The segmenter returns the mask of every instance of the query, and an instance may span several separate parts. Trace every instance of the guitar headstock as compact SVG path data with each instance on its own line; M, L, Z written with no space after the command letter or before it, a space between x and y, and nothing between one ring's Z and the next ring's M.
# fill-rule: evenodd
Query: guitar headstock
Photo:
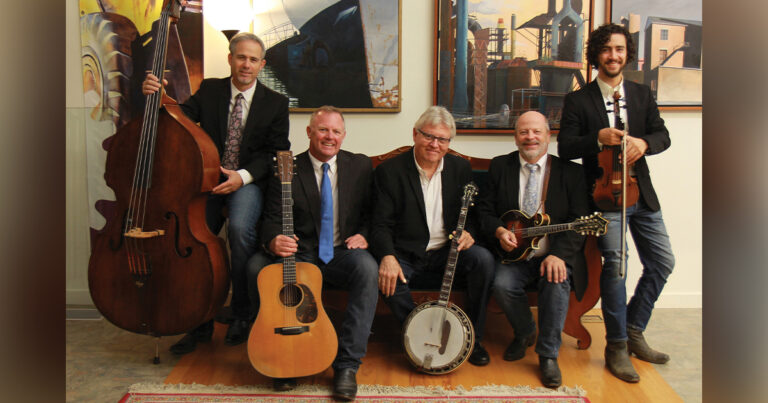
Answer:
M276 162L276 174L282 183L291 183L293 174L294 162L294 158L292 152L288 150L289 151L277 151L275 160Z
M464 187L463 191L464 193L462 197L462 203L465 207L469 206L473 204L473 199L478 193L478 188L474 182L468 182Z
M581 217L573 222L573 230L585 235L601 236L605 234L607 229L608 220L602 217L601 212L596 212L587 217Z

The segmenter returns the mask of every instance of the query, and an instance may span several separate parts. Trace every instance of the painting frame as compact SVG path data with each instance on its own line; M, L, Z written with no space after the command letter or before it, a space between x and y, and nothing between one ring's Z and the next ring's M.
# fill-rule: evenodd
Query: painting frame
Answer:
M254 16L254 33L265 41L267 64L258 77L265 85L289 97L289 112L311 112L321 105L334 105L346 113L396 113L402 111L402 0L390 0L383 2L372 0L344 0L340 1L294 2L295 7L288 7L284 1L282 11L289 22L272 25L258 23L259 13ZM262 20L273 24L275 12L271 11Z
M513 8L523 10L518 14L498 14L498 25L487 24L488 15L470 16L469 29L482 18L486 21L466 35L469 51L457 50L456 27L460 23L452 8L455 0L434 0L433 104L445 106L452 114L457 124L457 134L504 135L514 133L515 118L527 110L538 110L548 116L553 134L558 131L563 99L567 93L589 83L591 76L585 58L586 40L594 19L594 0L568 0L569 9L565 8L566 1L560 1L559 9L546 3L529 6L522 0L485 0L468 7L468 15L473 9L506 10ZM472 64L472 74L467 73L467 81L474 80L474 84L452 83L464 73L455 74L456 68L451 66L463 58ZM523 40L531 42L529 31L536 32L539 38L551 38L528 46L527 50L516 53L520 41L516 42L512 34L523 36ZM453 98L463 84L473 96L472 105L460 104L457 108ZM461 52L474 53L469 56L455 56ZM510 29L506 29L503 22L507 17ZM474 71L486 69L478 76ZM517 26L517 17L523 24ZM556 36L560 42L550 40ZM552 85L558 89L549 91ZM461 112L462 107L470 112ZM481 58L489 54L488 60ZM505 31L495 33L500 28ZM455 7L460 8L458 0ZM482 74L486 74L484 82ZM480 57L474 56L475 51Z
M653 45L649 51L645 50L646 42L652 43L644 39L645 32L637 32L636 40L638 49L638 54L635 62L636 66L642 64L642 70L633 70L624 76L629 79L650 86L660 110L703 110L703 67L701 58L702 48L701 42L696 48L696 41L700 42L702 25L701 16L698 20L687 18L683 19L676 15L649 16L662 24L666 21L677 26L684 25L686 32L683 38L688 40L686 45L697 50L698 56L692 55L693 61L689 61L690 57L684 56L677 58L676 62L685 57L685 62L690 66L675 66L663 70L656 65L657 74L647 74L648 70L652 73L654 69L646 69L647 65L645 61L654 49ZM644 11L643 6L649 7L649 3L640 3L629 0L605 0L605 23L612 22L622 25L622 17L631 33L635 34L635 30L629 26L637 24L643 26L642 30L648 31L647 14L639 14ZM680 82L688 83L687 90L691 98L680 101L682 95L676 94L671 96L666 101L663 94L660 101L658 95L659 89L664 88L660 77L655 83L651 81L655 77L663 76L662 71L671 71L678 74L675 82L678 87ZM646 21L646 23L635 22L633 18L628 15L621 15L623 10L627 10L628 4L632 4L632 10L638 10L640 21ZM642 61L638 60L640 56L640 37L642 39L644 57ZM689 78L685 80L680 80L680 74L689 74ZM664 60L672 61L673 54L669 54ZM697 3L701 9L701 1ZM697 14L701 14L700 8ZM689 34L693 39L689 39ZM672 29L681 29L676 27Z

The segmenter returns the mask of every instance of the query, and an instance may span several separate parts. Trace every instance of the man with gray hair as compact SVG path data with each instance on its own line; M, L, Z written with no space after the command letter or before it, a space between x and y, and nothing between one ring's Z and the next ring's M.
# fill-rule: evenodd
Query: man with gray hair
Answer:
M230 275L232 283L231 307L233 317L224 341L230 345L237 345L247 340L251 323L255 314L251 309L247 289L246 266L248 260L257 250L257 224L261 214L264 196L275 151L291 149L288 137L289 123L287 98L257 82L257 76L266 63L264 44L255 34L243 32L236 35L230 41L228 60L231 71L231 77L203 80L198 91L180 106L186 115L201 126L214 142L221 157L221 183L214 187L206 205L206 221L212 232L217 234L222 228L225 218L222 214L223 208L227 208L229 221L228 236L231 253ZM173 353L184 354L194 350L197 342L211 340L214 322L209 321L195 329L170 348ZM161 87L156 76L149 73L141 88L145 95L158 91Z
M371 250L380 262L378 284L385 301L399 321L403 323L415 306L409 286L439 288L450 249L449 235L456 229L462 203L463 187L472 180L470 163L458 156L447 154L450 142L455 136L455 121L444 107L430 106L415 123L412 133L414 144L412 149L380 164L374 172L375 206L373 221ZM494 274L494 263L492 255L487 249L474 244L473 214L469 214L467 223L459 238L459 255L456 267L457 279L466 283L468 301L466 311L474 326L476 342L468 361L475 365L488 365L489 355L481 344L485 327L486 309Z

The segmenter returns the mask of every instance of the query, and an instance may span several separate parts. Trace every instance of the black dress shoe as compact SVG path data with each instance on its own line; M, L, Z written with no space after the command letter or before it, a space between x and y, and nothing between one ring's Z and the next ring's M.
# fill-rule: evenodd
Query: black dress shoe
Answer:
M488 353L480 343L475 343L473 350L469 358L469 362L474 365L479 366L484 366L490 363L490 359Z
M535 331L524 337L519 337L516 335L512 342L508 346L504 352L503 359L507 361L514 361L522 359L525 355L526 349L534 344L536 336Z
M556 358L552 358L539 356L539 364L542 382L545 387L552 388L558 388L562 383L561 373Z
M244 342L248 339L251 322L239 319L235 319L230 325L228 329L226 334L225 343L232 346L240 344Z
M209 321L199 326L188 333L180 340L168 349L173 353L179 355L187 354L195 350L197 342L208 342L211 340L213 331L213 322Z
M287 391L292 390L296 387L297 383L295 378L273 378L273 386L274 390L279 391Z
M334 379L333 395L337 400L344 401L352 401L355 399L357 390L356 375L356 368L344 368L334 372Z

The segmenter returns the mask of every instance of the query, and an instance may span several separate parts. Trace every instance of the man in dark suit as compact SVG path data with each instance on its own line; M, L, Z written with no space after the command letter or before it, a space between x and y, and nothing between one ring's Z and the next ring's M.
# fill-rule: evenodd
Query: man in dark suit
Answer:
M378 299L377 288L377 263L367 250L368 246L372 166L369 156L354 154L340 149L346 134L343 115L336 107L322 106L312 114L307 131L310 143L309 150L296 156L296 173L292 181L294 239L282 234L282 199L281 186L276 182L270 184L266 201L261 236L269 253L256 253L249 261L249 289L251 300L255 302L254 311L258 311L258 274L262 268L280 258L296 254L296 260L317 265L323 273L323 283L349 291L349 299L345 317L339 332L339 350L332 366L334 370L334 397L343 400L354 400L357 391L356 374L365 353ZM275 389L288 390L295 386L295 379L275 379Z
M432 106L425 111L413 126L413 149L380 164L374 172L375 194L375 208L372 233L372 251L379 260L379 288L386 302L401 324L415 307L408 284L439 288L450 248L449 236L457 226L464 186L472 180L469 161L447 153L451 139L455 136L455 124L452 116L444 107ZM489 356L481 344L484 332L487 305L494 271L493 258L489 251L473 242L473 216L470 212L467 224L459 239L459 256L456 268L457 278L467 279L467 313L474 326L476 342L468 361L475 365L488 365Z
M231 70L231 77L203 80L198 91L181 106L186 115L201 126L215 143L221 157L221 183L214 187L206 205L206 221L214 234L220 231L225 219L221 212L226 206L229 219L228 238L231 254L230 276L232 281L231 309L233 317L225 339L228 345L237 345L247 340L249 328L254 316L248 299L246 269L247 260L257 249L257 224L260 217L267 180L275 150L289 150L288 130L289 126L287 98L257 82L257 76L265 64L263 42L253 33L239 33L230 40L228 60ZM194 351L197 341L207 341L211 339L214 323L210 321L197 328L171 347L173 353L182 354ZM156 77L149 73L143 84L143 93L148 94L161 89Z
M639 382L639 377L632 365L629 354L633 353L640 359L655 363L666 363L669 359L668 355L651 349L642 335L649 320L655 303L673 269L674 258L662 216L659 202L651 181L646 156L660 153L670 147L670 138L650 88L624 79L622 72L627 63L633 59L635 46L631 36L624 27L614 24L605 24L590 34L587 49L587 57L590 64L598 70L597 79L578 91L569 94L565 97L558 143L558 154L565 159L582 158L587 182L592 185L602 172L598 163L598 154L604 146L620 145L622 137L627 136L626 153L631 175L636 177L640 199L626 210L627 222L644 269L630 302L626 302L626 277L620 275L621 247L621 220L620 205L615 211L605 212L604 216L610 221L606 235L597 240L604 259L600 282L602 307L605 320L607 345L605 352L606 365L612 374L626 382ZM615 102L618 102L620 120L627 125L628 132L616 127L619 121L615 115Z
M482 232L489 243L506 252L516 249L520 241L500 218L509 210L522 210L529 218L538 213L546 213L554 224L567 223L587 214L588 204L584 174L580 166L547 153L550 137L548 121L540 112L530 111L518 117L515 128L515 142L519 151L493 158L489 170L489 184L482 190L478 207ZM509 361L522 359L528 346L533 345L536 335L536 326L529 307L525 288L532 283L536 284L538 292L539 336L535 350L539 356L539 364L543 385L556 389L563 383L557 360L562 331L567 313L572 280L578 299L582 297L586 287L587 273L583 250L584 237L576 232L569 231L547 235L538 242L538 248L531 251L527 258L516 261L497 261L493 292L496 300L507 317L514 331L514 338L505 351L503 358Z

